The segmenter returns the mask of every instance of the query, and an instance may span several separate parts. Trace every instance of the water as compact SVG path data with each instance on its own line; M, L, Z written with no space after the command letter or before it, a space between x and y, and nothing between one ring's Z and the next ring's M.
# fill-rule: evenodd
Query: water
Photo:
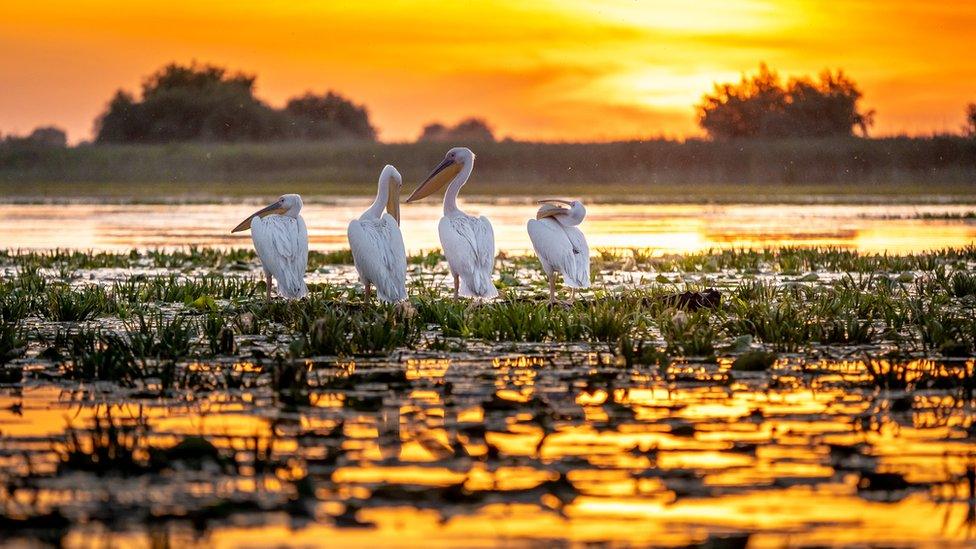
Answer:
M972 211L972 206L933 205L686 205L592 204L583 227L592 248L621 247L647 247L662 253L680 253L727 247L798 246L834 245L866 252L904 253L968 245L976 240L976 219L919 219L920 215L966 214ZM0 204L0 246L11 248L123 249L152 247L203 246L230 247L250 245L248 233L233 235L228 231L257 208L255 203L198 205ZM360 215L368 204L367 200L351 200L328 204L307 204L303 212L309 231L312 249L329 250L348 247L345 234L348 221ZM525 231L525 221L536 212L532 203L468 203L464 205L468 212L489 216L494 226L497 250L521 254L532 249ZM402 226L408 252L438 248L437 227L441 206L427 203L402 207Z
M270 347L260 336L237 335L238 356L180 363L202 389L167 392L64 381L55 363L40 356L47 343L32 341L24 382L0 384L0 520L35 520L33 529L0 521L0 543L37 544L40 539L70 547L111 546L157 547L172 546L262 547L284 545L451 547L607 543L621 545L684 547L690 545L769 547L864 544L970 547L976 537L976 400L951 375L976 370L973 358L929 360L915 356L896 365L913 373L906 390L878 390L862 361L891 347L816 347L812 352L783 354L767 372L732 372L727 358L712 363L684 357L667 367L622 365L609 346L598 344L472 343L462 351L399 350L386 359L309 361L309 402L285 404L272 386ZM967 214L971 208L948 206L690 206L594 204L584 226L592 247L650 247L663 254L733 246L834 245L869 252L905 253L972 244L976 237L974 220L918 219L918 215ZM248 236L227 234L255 205L0 205L0 247L120 249L186 246L249 246ZM192 437L205 437L225 460L171 461L160 471L101 476L66 466L75 445L87 454L110 438L98 425L118 427L122 445L105 454L147 462L152 453ZM365 207L364 200L306 206L313 250L345 248L345 224ZM532 204L467 204L494 221L498 249L518 253L530 248L523 229ZM410 251L435 248L438 206L404 207L404 233ZM103 283L160 271L101 269L72 273L74 284ZM311 282L350 283L355 279L350 266L330 266L308 276ZM29 326L48 336L71 325L34 318ZM731 287L743 282L739 274L723 273L707 281ZM795 284L796 274L761 273L778 284ZM120 321L101 317L90 324L113 330ZM443 264L428 275L449 285ZM820 283L831 284L841 273L821 273Z
M976 459L971 402L950 390L921 391L905 400L902 393L879 394L864 385L864 366L856 361L782 359L768 374L729 373L728 364L680 363L668 370L622 368L606 353L525 346L520 352L499 353L488 361L476 354L439 358L409 353L396 362L354 361L315 366L311 405L292 408L279 402L252 364L228 362L199 367L204 376L230 371L241 387L170 398L146 397L99 384L68 389L39 381L0 390L0 428L4 433L1 472L8 479L32 473L18 502L6 501L7 511L44 510L55 505L75 524L63 532L65 545L170 543L257 547L285 543L308 545L478 546L566 541L678 546L719 537L750 537L751 547L827 544L869 540L876 544L963 543L974 533L973 471ZM51 477L69 439L69 426L88 428L95 416L134 428L137 454L152 446L170 446L188 436L205 436L226 456L235 456L239 470L177 466L155 482L152 475L103 478L67 471ZM403 369L407 379L361 383L353 388L330 388L330 379ZM229 501L240 513L227 522L208 515L217 503ZM927 372L973 364L944 365L922 361L908 367ZM307 475L312 484L301 498L293 482ZM894 473L897 487L871 476ZM85 429L80 430L82 445L90 449Z

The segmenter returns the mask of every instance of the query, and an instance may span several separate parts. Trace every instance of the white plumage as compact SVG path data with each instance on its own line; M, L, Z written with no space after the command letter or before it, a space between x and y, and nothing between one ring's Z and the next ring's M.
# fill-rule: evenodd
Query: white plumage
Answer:
M578 227L585 216L585 209L579 201L570 202L558 201L567 204L570 208L562 208L548 204L541 206L536 219L528 220L527 230L534 249L550 282L550 298L554 300L555 273L562 274L564 285L571 288L586 288L590 287L589 250L584 234Z
M475 156L471 150L463 147L457 147L450 150L442 161L408 199L408 203L426 197L450 182L444 196L443 209L444 215L439 222L438 228L441 245L454 279L455 295L488 299L499 296L492 280L495 253L493 227L487 218L468 215L457 206L457 198L461 188L467 181L472 173Z
M232 232L237 232L250 228L253 243L262 265L267 283L267 294L270 299L272 278L278 282L278 294L287 298L301 298L307 295L308 291L304 278L307 269L308 251L308 237L306 224L299 213L302 207L302 201L299 195L292 194L282 196L279 200L257 212L237 226Z
M438 227L439 236L443 251L452 272L459 280L459 295L469 297L492 298L497 297L498 293L492 281L495 252L493 228L487 217L474 217L459 210L440 219Z
M407 299L406 283L406 254L403 238L399 226L399 189L403 182L398 171L392 166L387 165L384 169L380 177L376 199L370 208L349 224L347 234L355 264L360 280L365 286L368 300L371 286L375 286L380 301L396 303ZM384 213L384 208L394 213Z

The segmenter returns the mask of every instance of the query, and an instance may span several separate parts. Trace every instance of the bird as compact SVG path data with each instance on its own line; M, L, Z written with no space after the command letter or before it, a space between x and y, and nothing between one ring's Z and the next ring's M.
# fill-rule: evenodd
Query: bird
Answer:
M285 194L273 203L255 212L230 231L234 233L250 229L253 243L261 262L266 279L266 297L270 302L271 296L272 278L278 281L278 294L286 298L298 299L308 295L308 289L304 280L308 258L308 235L305 222L300 213L304 203L298 194Z
M379 176L377 195L371 206L358 218L349 223L347 234L356 269L365 288L365 301L369 302L374 285L380 302L399 303L407 299L406 282L406 254L402 234L399 226L400 218L399 200L402 183L402 176L393 165L386 165Z
M492 281L495 253L494 233L490 221L484 216L477 217L467 214L458 207L457 200L460 189L468 180L473 170L475 155L469 148L456 147L449 150L444 158L420 186L416 188L405 202L410 203L421 199L448 185L443 201L443 215L438 226L440 242L454 280L454 298L461 296L488 299L499 296Z
M554 303L556 292L555 287L556 273L562 274L564 284L572 289L573 298L577 288L588 288L590 284L590 261L588 244L584 235L578 227L586 216L586 209L580 201L569 201L558 199L548 199L539 201L540 206L535 219L530 219L527 224L527 230L534 249L548 278L550 297L550 302Z

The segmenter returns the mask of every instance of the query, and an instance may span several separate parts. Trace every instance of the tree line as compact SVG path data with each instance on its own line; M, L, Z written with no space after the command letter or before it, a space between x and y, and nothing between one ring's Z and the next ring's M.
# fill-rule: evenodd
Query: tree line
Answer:
M352 140L375 141L378 135L366 108L331 90L320 95L310 92L291 98L278 110L254 96L255 75L232 73L218 66L174 63L161 68L143 81L139 96L119 89L95 122L95 143L159 143L193 141L250 142L285 140ZM700 127L713 139L866 136L875 113L860 106L863 95L857 84L841 71L823 71L817 78L795 77L785 81L763 63L756 74L742 77L739 83L720 83L695 106ZM434 122L423 127L418 142L494 142L496 138L490 126L482 118L471 117L452 126ZM7 137L4 143L20 145L65 146L64 132L54 127L44 127L25 137ZM976 102L968 105L963 133L976 138Z
M169 64L149 77L143 82L140 99L123 90L118 91L97 120L95 141L101 143L151 143L185 141L359 140L376 141L377 133L366 108L332 91L319 95L310 92L290 99L282 109L273 108L254 96L254 76L241 73L230 73L222 68L210 65L189 65ZM451 141L457 139L469 141L494 141L494 136L484 120L470 118L451 128L437 123L429 125L420 137L421 141Z

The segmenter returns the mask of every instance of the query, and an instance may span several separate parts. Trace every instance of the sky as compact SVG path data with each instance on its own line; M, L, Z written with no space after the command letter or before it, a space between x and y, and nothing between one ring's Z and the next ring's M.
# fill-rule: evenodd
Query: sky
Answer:
M210 63L257 75L256 94L279 108L293 95L333 90L366 105L383 141L414 140L427 122L453 123L472 115L486 118L500 137L553 141L590 141L699 135L694 106L715 82L735 81L764 62L784 76L814 75L825 69L842 69L862 86L865 107L877 111L872 135L954 133L963 125L965 104L976 100L976 2L897 0L652 0L423 1L373 0L366 2L284 1L3 0L0 33L0 133L27 133L35 126L53 124L67 129L72 143L91 138L94 120L118 88L136 91L145 77L167 63Z

